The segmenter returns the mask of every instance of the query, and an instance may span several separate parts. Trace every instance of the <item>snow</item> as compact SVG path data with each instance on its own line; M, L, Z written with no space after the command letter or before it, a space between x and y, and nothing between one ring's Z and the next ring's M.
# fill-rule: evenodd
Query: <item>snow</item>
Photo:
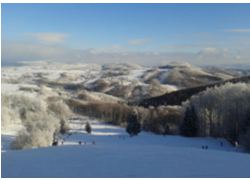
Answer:
M8 149L8 143L13 139L13 135L2 135L2 177L66 177L70 178L77 177L98 177L102 178L107 177L168 177L250 177L250 173L249 169L250 163L250 155L242 152L236 152L236 149L223 139L205 138L188 138L177 136L162 136L144 132L134 137L129 137L124 128L102 123L86 117L77 117L71 120L72 135L62 137L65 139L64 144L56 147L41 148L15 151ZM92 128L92 134L86 134L84 130L86 121L90 121ZM204 150L200 147L207 145L209 150ZM221 141L223 141L223 147L219 146ZM80 140L83 145L78 145Z
M19 85L17 84L13 84L1 83L1 92L6 94L9 93L17 92L19 89Z
M93 64L81 64L75 65L51 63L42 62L32 63L26 62L23 66L9 67L2 67L2 74L2 91L6 94L10 94L14 93L19 94L31 94L36 95L36 89L40 89L41 82L44 86L48 86L45 82L65 84L80 84L90 90L95 90L93 88L98 80L103 80L107 82L110 86L98 93L100 94L88 93L91 99L104 100L104 101L108 100L113 99L112 101L120 100L114 97L112 98L112 93L109 92L116 92L116 88L121 88L131 86L131 91L137 86L143 87L140 94L148 95L148 85L143 80L143 75L148 73L147 72L151 68L142 66L138 66L131 64L124 65L120 64L108 65L103 68L102 66ZM169 85L163 85L166 89L166 91L174 91L178 89L178 87ZM121 72L121 75L113 76L105 76L105 74L113 73L114 71ZM124 95L125 101L128 98L135 98L134 95L128 94L131 92L127 92ZM32 92L25 92L25 88L21 91L19 91L19 87L27 87L26 91L31 90L35 90ZM56 91L51 91L50 96L57 96ZM107 94L111 95L109 97L104 95L103 93ZM123 74L122 71L128 72L128 74Z
M176 91L180 88L176 87L178 86L166 84L161 84L161 86L166 88L166 90L167 88L169 92Z
M111 177L200 177L250 177L250 155L242 152L234 148L226 141L222 139L206 138L187 138L179 136L161 136L146 132L142 132L136 137L129 137L124 128L102 123L96 120L80 116L71 119L71 135L66 135L60 138L65 139L63 144L56 147L37 148L22 150L10 150L9 145L15 138L19 130L23 128L22 124L15 123L8 126L8 129L2 129L1 133L2 177ZM44 98L56 96L59 90L44 86L42 89L36 81L38 73L42 73L42 78L50 82L73 83L82 83L86 88L101 78L111 84L120 84L124 86L132 84L142 86L142 94L146 94L148 84L143 82L143 76L151 76L153 72L147 72L153 68L133 65L111 65L104 68L100 65L90 64L49 64L42 62L27 63L23 66L17 67L6 67L2 68L2 82L1 87L3 95L22 94L36 98L38 93L25 90L21 91L20 87L31 88L41 90ZM106 101L117 101L121 99L98 92L87 92L91 99ZM105 71L112 71L120 68L123 70L128 70L129 74L103 78L101 77ZM168 76L169 69L157 69L156 73L163 79ZM85 131L85 124L88 120L92 127L92 133L88 135ZM172 90L178 90L177 86L162 84L162 86ZM200 148L205 145L209 146L207 150ZM75 96L75 94L66 94L66 97ZM219 145L223 141L223 148ZM195 72L199 71L199 69L195 69Z
M61 76L61 74L66 73L71 83L78 83L83 81L87 78L92 78L98 75L101 69L101 65L89 64L78 64L74 65L64 64L59 64L53 63L55 64L33 63L25 63L24 66L10 67L6 67L2 68L2 77L7 78L5 77L11 78L18 79L18 81L25 81L25 77L31 81L35 79L35 74L40 73L41 73L44 78L47 78L52 81L57 81Z
M87 99L91 99L91 101L97 101L112 102L123 102L124 100L120 98L106 94L92 91L83 91L79 93L82 94L83 94L87 96Z
M131 70L129 75L128 76L124 76L131 80L135 79L139 80L144 73L150 69L148 68L147 68L143 67L145 68Z

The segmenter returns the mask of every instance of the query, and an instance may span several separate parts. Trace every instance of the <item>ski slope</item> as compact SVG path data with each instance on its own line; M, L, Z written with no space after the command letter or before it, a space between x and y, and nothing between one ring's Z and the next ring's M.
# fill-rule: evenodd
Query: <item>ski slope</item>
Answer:
M129 137L123 128L101 123L94 120L90 120L92 128L92 134L86 134L84 129L85 123L88 119L83 116L71 121L71 135L67 135L61 138L65 141L56 147L40 148L15 151L9 149L8 145L15 136L2 133L2 177L56 177L60 178L65 177L94 177L98 178L125 177L145 177L210 177L250 177L250 155L245 153L239 152L225 141L221 139L205 138L186 138L178 136L162 136L144 132L135 137ZM204 145L208 145L207 151L201 148ZM223 141L223 146L219 145ZM81 140L81 145L78 144Z

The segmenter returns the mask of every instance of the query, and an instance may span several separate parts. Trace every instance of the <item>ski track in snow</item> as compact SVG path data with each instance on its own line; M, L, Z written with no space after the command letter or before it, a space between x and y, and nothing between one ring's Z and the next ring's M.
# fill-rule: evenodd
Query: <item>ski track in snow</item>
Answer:
M188 138L177 136L161 136L146 132L142 132L137 136L130 138L123 128L117 127L99 122L95 120L90 120L86 117L80 117L71 121L72 135L62 137L65 139L64 143L56 147L39 148L15 151L8 148L9 143L14 139L13 135L2 135L2 177L101 177L181 177L250 177L250 155L240 152L236 152L236 149L229 144L225 140L210 138ZM86 121L90 121L92 128L92 134L87 134L84 129ZM208 145L208 150L204 150L200 147L204 145ZM223 141L223 147L219 146L221 141ZM80 146L78 141L82 141Z

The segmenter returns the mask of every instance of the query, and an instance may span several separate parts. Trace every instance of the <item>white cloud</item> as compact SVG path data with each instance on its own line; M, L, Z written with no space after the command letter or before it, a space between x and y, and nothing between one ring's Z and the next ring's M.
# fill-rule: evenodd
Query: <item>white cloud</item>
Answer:
M238 33L250 33L250 29L227 29L226 31Z
M218 48L212 47L208 47L200 50L197 54L197 60L202 62L205 64L212 64L210 65L217 64L221 64L234 63L238 63L246 56L246 52L242 53L243 57L239 58L240 57L236 51L231 49L225 48Z
M174 53L172 52L132 52L125 49L124 50L118 45L111 45L110 48L98 49L93 48L87 49L74 49L64 46L60 46L57 44L43 44L35 42L32 43L28 42L2 41L2 64L10 64L15 62L26 61L39 61L44 60L54 62L60 62L73 63L77 62L82 63L100 63L98 64L111 63L128 62L149 65L156 65L162 62L173 62L171 61L187 62L193 64L208 64L212 65L217 64L232 63L249 62L250 53L249 49L241 49L241 51L232 49L211 47L207 47L202 49L198 52L186 52L182 51Z
M30 36L40 42L45 43L52 43L52 44L56 43L60 43L64 42L68 35L64 33L29 33Z
M24 61L39 61L44 60L49 61L62 62L75 63L73 62L92 63L98 63L102 64L105 63L110 63L129 62L148 65L155 65L161 62L172 61L188 61L192 59L192 54L183 53L183 54L172 53L138 52L133 52L125 50L120 50L121 46L112 45L106 49L97 49L93 48L87 49L74 49L64 46L43 44L35 43L23 42L3 41L2 44L2 62L5 64Z
M132 39L127 42L131 45L139 46L137 45L143 45L147 43L148 41L148 39Z
M208 56L212 56L220 54L222 50L218 48L212 47L205 47L207 48L203 48L202 50L199 51L201 52L197 53L203 56L206 56L204 55Z

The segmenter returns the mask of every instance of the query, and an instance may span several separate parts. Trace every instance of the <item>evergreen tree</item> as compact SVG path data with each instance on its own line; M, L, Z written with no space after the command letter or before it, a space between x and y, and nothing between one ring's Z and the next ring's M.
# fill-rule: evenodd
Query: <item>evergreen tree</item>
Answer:
M90 125L88 121L85 126L85 131L90 134L92 130L91 126Z
M127 126L126 130L129 135L130 133L130 136L133 136L138 134L141 130L141 125L138 120L137 118L137 114L135 113L134 113L129 116L128 117Z
M60 133L62 134L66 134L69 130L69 126L67 125L65 120L61 120L60 123Z
M240 144L242 144L249 153L250 151L250 110L248 110L247 115L246 121L245 121L242 133L240 137Z
M185 136L192 137L197 136L198 128L198 124L197 126L198 120L197 116L195 110L195 109L192 105L191 109L190 107L187 108L185 113L183 125L182 123L180 130L182 135Z

